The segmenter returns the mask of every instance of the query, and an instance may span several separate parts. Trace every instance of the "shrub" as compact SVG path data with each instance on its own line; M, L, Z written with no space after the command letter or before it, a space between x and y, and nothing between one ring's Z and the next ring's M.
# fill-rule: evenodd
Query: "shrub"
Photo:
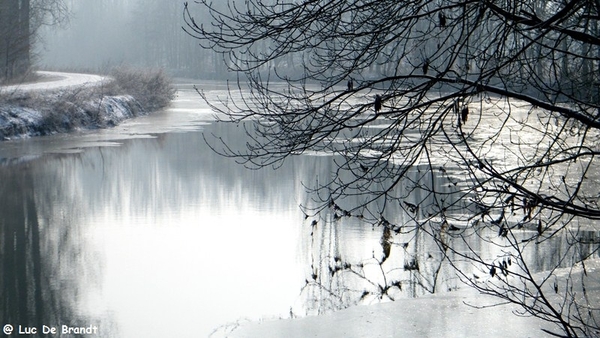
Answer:
M106 91L111 95L120 95L127 94L133 96L142 106L146 110L151 111L166 107L174 97L175 91L170 78L160 69L143 70L124 67L120 67L114 69L110 74L114 81L107 85Z

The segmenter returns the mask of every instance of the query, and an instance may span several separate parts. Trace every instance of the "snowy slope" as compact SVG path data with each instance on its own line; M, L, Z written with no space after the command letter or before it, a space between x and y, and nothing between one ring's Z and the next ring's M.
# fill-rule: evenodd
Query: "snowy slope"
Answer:
M92 86L99 85L108 78L103 76L91 74L71 73L57 72L39 71L36 72L39 77L38 81L30 83L21 84L6 86L0 86L0 93L7 93L54 90L82 86Z
M466 287L457 291L409 299L403 299L387 303L353 307L325 315L291 319L241 323L225 326L215 332L212 337L226 336L239 338L262 337L280 337L284 338L325 337L363 338L388 337L446 337L450 338L463 337L553 337L541 329L561 333L557 326L533 317L516 315L523 310L515 305L489 306L498 303L499 299L490 296L479 294L474 290ZM587 295L592 303L600 304L600 259L586 260L586 271L579 262L574 267L555 270L555 274L560 280L570 274L573 281L584 279L587 291ZM550 290L546 290L550 300L560 309L563 299ZM577 294L582 295L581 284L575 283L571 290Z
M0 102L0 141L17 138L46 135L80 129L98 128L117 125L123 120L146 114L140 104L132 97L127 95L119 96L108 96L83 102L68 102L69 95L64 95L66 101L58 100L61 104L56 108L39 108L33 109L20 106L18 102L32 95L45 97L50 101L62 91L97 86L101 85L107 78L99 75L71 73L49 72L38 72L39 80L33 83L5 86L0 86L0 94L12 99L4 103Z
M278 337L293 338L316 337L374 338L379 337L447 337L451 338L464 337L543 337L547 336L539 327L552 328L552 326L535 318L514 316L511 312L515 307L506 306L477 309L467 306L463 302L483 304L469 289L441 295L436 295L371 305L356 306L326 315L256 323L248 323L233 331L228 337L246 338L255 337ZM485 298L490 305L495 301L491 298Z

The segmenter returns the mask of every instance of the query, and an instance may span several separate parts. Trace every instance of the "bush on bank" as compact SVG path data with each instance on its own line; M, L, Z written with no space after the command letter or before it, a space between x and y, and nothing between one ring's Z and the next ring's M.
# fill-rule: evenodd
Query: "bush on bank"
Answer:
M125 67L117 67L109 74L114 80L108 84L106 90L109 95L130 95L136 99L147 111L153 111L167 106L174 97L175 91L170 78L166 75L162 69L137 69Z

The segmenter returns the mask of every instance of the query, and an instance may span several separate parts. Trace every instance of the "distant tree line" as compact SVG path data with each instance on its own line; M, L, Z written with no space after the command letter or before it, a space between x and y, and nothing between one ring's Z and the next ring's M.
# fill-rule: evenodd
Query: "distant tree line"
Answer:
M124 65L145 68L161 68L176 76L212 78L222 78L229 73L221 55L209 50L202 49L196 41L183 31L183 1L159 0L125 0L121 1L109 0L98 1L94 0L65 0L69 9L72 13L68 26L63 29L51 28L43 31L43 42L40 46L41 65L53 68L67 69L72 68L94 71L108 70L115 66Z

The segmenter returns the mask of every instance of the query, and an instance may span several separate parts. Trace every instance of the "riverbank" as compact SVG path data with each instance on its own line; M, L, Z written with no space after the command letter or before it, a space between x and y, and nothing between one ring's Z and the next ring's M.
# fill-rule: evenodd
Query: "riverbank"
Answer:
M494 301L490 298L477 296L468 289L454 292L370 305L359 305L325 315L293 319L242 324L239 328L224 336L239 338L264 337L284 337L289 338L312 337L381 338L406 337L447 337L451 338L464 337L544 337L549 336L541 331L540 327L548 328L550 326L535 318L514 316L511 312L515 307L504 306L495 308L476 309L463 304L475 302L479 303L483 300Z
M283 337L287 338L304 337L463 337L553 337L541 329L561 333L557 326L536 317L517 315L523 309L513 304L490 306L499 302L498 298L477 293L474 289L465 287L456 291L379 304L356 306L325 315L300 318L257 322L239 323L220 328L212 337L226 336L239 338L252 337ZM554 273L561 280L570 273L573 281L585 280L585 293L581 288L582 283L576 283L571 287L574 294L585 294L594 303L600 302L600 258L585 261L585 271L580 263L571 268L558 269ZM558 307L562 299L549 292Z
M124 120L144 115L167 106L174 95L174 90L169 79L160 71L144 71L125 69L117 69L108 77L97 76L99 75L40 72L43 80L33 83L0 87L0 140L6 140L70 132L75 130L104 128L116 126Z
M48 108L44 107L38 109L12 105L0 105L0 140L9 140L15 138L23 138L69 132L80 129L92 129L112 127L127 119L147 114L138 101L130 95L123 96L108 96L98 99L76 103L69 101L62 102L63 108L59 110L48 111Z

